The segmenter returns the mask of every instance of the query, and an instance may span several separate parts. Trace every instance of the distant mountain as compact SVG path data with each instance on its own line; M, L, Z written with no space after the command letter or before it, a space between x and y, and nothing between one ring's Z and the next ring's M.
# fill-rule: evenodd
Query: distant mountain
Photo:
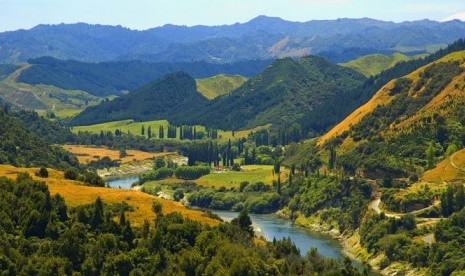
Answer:
M149 63L137 61L127 62L118 62L86 63L75 61L63 61L48 57L29 60L29 62L32 66L21 72L18 78L19 82L31 84L46 84L70 90L82 90L97 96L119 95L124 91L133 90L161 77L167 74L182 71L187 73L195 78L206 78L221 74L235 74L250 77L254 76L263 70L267 65L271 63L271 60L265 60L247 61L230 64L213 64L204 62L182 63ZM0 78L1 76L1 67L0 68Z
M323 56L334 62L345 62L367 54L378 53L388 54L395 52L414 54L427 52L452 42L461 37L465 30L465 21L436 22L427 20L397 23L380 21L366 18L358 19L316 20L301 23L285 21L279 18L260 16L246 23L220 26L195 26L191 27L168 25L143 31L135 31L119 26L109 26L80 24L40 25L31 29L0 33L0 63L24 61L44 56L50 56L60 59L71 59L88 62L127 60L141 60L153 62L183 62L204 61L216 63L228 63L246 60L282 58L283 57L300 57L310 54Z
M127 94L110 101L104 102L99 105L88 108L74 118L74 124L79 125L85 125L118 120L131 119L138 121L143 121L167 119L171 122L179 122L186 119L184 116L195 113L197 109L202 108L207 104L208 100L197 91L196 83L194 79L185 73L180 72L169 74L156 81L150 83Z
M340 95L360 85L365 79L362 75L353 70L332 64L322 58L314 56L310 56L295 60L287 58L276 61L255 77L250 79L244 84L229 94L215 98L213 101L209 101L198 93L192 79L185 74L181 73L171 75L119 98L95 107L90 107L76 117L75 124L79 125L126 119L145 120L166 119L176 124L198 124L225 129L237 129L247 127L253 127L270 123L281 126L299 121L305 114L320 105L333 96Z

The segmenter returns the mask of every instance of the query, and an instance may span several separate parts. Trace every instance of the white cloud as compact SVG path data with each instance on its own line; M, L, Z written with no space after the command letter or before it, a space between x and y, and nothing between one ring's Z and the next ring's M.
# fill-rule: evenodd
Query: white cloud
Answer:
M465 21L465 12L460 12L453 14L441 20L442 21L444 22L449 21L456 19L463 21Z

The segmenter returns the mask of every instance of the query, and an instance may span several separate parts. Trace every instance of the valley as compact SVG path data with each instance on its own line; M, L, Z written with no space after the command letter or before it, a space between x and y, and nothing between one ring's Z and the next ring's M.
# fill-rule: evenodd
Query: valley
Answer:
M182 26L170 25L137 31L117 26L78 24L42 25L26 30L0 33L0 245L0 273L8 275L410 275L462 275L465 269L465 42L460 34L465 30L464 21L407 21L399 23L362 18L295 22L273 17L260 16L244 23L214 26Z

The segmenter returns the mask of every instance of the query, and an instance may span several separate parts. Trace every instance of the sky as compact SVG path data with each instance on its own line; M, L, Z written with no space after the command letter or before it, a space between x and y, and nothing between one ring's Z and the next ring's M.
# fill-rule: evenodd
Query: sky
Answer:
M318 19L357 18L366 17L397 22L425 19L444 21L455 19L465 20L465 0L236 0L232 1L218 0L72 0L0 0L0 31L5 31L31 28L39 24L51 24L83 22L92 24L121 25L129 28L142 30L167 24L186 25L220 25L246 22L259 15L276 16L288 20L301 22Z

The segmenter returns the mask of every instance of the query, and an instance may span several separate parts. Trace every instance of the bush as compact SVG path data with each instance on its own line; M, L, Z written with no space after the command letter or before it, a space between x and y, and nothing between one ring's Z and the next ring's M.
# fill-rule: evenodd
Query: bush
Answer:
M42 177L43 178L47 178L49 175L48 171L45 167L41 167L37 173L36 172L36 176Z
M183 166L176 168L175 172L174 172L176 177L181 179L190 180L196 179L202 177L200 176L206 175L210 173L210 167L204 166Z
M173 173L174 173L173 169L167 167L163 167L156 170L153 170L147 173L140 176L139 177L140 183L142 184L148 181L165 179L171 177L172 177Z
M184 191L182 189L178 189L176 190L175 190L173 194L173 198L175 201L179 201L184 198Z
M79 175L77 171L74 169L69 169L64 172L64 178L67 179L71 180L75 180L77 179Z

